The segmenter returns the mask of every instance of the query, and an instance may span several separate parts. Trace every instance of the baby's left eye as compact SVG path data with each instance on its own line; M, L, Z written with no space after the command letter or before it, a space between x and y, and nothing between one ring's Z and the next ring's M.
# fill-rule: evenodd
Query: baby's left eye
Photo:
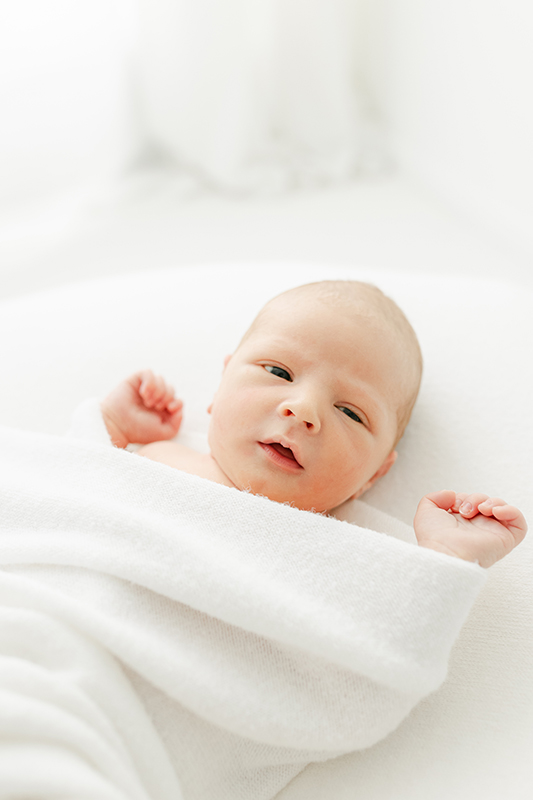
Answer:
M363 422L361 418L351 409L346 407L340 406L339 409L349 417L355 421L358 422L362 423Z
M292 378L286 369L281 368L274 365L264 365L265 370L278 377L282 378L287 381L292 382Z

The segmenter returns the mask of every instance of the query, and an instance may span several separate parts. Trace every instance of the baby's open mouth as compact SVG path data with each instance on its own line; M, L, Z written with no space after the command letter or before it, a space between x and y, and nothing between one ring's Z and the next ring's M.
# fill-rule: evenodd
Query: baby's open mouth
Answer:
M295 461L296 461L293 453L291 449L285 447L279 443L272 442L274 443L270 443L270 446L274 448L278 452L282 455Z
M302 468L301 466L290 448L286 447L281 444L277 442L267 442L259 444L266 450L272 450L284 459L291 462L296 467Z

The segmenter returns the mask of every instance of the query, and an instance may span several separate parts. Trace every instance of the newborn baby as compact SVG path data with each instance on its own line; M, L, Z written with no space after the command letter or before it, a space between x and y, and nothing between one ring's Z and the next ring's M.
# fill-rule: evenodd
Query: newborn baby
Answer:
M359 497L392 467L398 456L395 448L406 427L418 393L422 370L422 358L416 335L400 309L376 287L355 281L325 281L294 288L274 298L261 310L232 356L227 356L221 382L210 407L209 454L201 454L173 440L182 422L182 404L165 381L148 370L139 372L120 384L102 403L102 415L114 445L124 447L131 443L143 444L138 454L201 477L310 511L329 512L348 499ZM487 566L507 555L524 538L527 528L522 512L499 498L441 490L422 498L413 523L419 545Z

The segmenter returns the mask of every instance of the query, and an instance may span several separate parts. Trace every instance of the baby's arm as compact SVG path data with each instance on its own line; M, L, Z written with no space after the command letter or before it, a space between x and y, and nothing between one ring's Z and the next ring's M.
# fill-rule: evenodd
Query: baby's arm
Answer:
M414 528L419 545L453 556L477 563L483 567L488 567L504 557L523 540L527 531L527 525L523 515L516 507L508 505L503 499L490 497L484 494L466 494L445 490L427 495L420 501L414 520Z
M132 443L144 444L169 439L177 434L182 420L182 401L175 398L174 391L160 376L155 376L151 370L143 370L131 376L116 387L101 403L102 416L114 445L123 448Z

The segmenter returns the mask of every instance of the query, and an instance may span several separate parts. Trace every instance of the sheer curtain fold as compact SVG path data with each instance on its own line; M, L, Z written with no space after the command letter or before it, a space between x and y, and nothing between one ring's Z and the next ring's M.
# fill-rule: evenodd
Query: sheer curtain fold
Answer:
M131 88L129 66L134 41L135 13L132 0L34 0L0 1L0 217L9 220L30 208L48 207L51 198L68 197L67 205L71 206L92 190L98 191L114 179L137 153L139 143L132 125Z
M360 155L360 121L355 84L357 0L141 0L141 34L139 64L143 112L148 137L173 157L178 164L194 169L219 186L240 189L275 189L347 178L357 167Z

